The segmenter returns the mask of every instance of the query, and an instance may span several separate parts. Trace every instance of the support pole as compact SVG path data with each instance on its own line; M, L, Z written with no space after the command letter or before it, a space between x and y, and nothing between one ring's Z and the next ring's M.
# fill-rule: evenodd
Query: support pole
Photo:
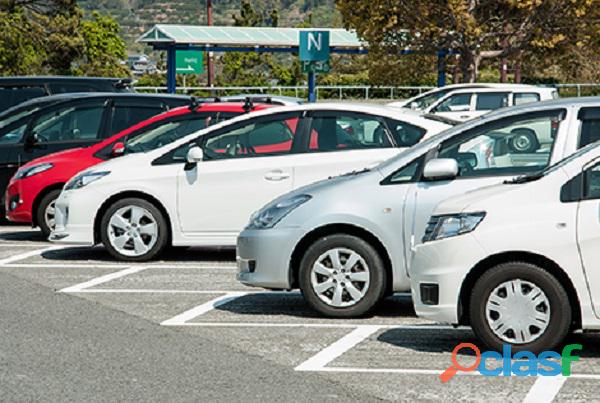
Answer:
M440 51L438 54L437 69L438 73L437 80L437 87L441 87L445 86L446 82L446 52Z
M167 49L167 89L168 93L174 94L176 91L176 50L175 46L169 46Z
M207 85L212 88L214 81L214 68L212 56L212 52L208 51L206 52L207 64ZM207 0L207 26L213 26L212 15L212 0Z
M316 74L313 72L309 72L308 75L308 102L314 103L316 100L315 86L316 80Z

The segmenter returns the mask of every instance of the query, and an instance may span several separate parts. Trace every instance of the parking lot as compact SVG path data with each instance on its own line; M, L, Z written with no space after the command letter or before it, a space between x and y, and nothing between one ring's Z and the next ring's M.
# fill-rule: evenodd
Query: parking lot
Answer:
M102 248L58 247L44 241L36 232L26 227L6 226L0 230L0 273L52 290L62 298L93 303L92 309L110 309L147 322L152 326L168 328L258 359L262 368L253 368L258 373L272 367L289 368L298 379L309 372L363 400L389 399L394 400L548 401L596 400L600 376L598 335L575 335L572 341L584 345L581 360L573 363L573 375L567 379L560 377L485 377L474 373L460 374L445 385L437 377L450 363L452 349L460 342L476 342L471 331L432 324L415 317L409 295L397 295L386 300L373 317L356 320L334 320L320 318L306 306L299 292L270 292L244 287L235 280L235 252L194 249L172 250L160 261L143 264L126 264L113 260ZM464 354L459 360L467 366L474 358ZM10 366L0 366L5 378L12 372ZM209 371L215 363L204 361L203 366ZM245 379L232 379L237 385ZM295 400L303 400L302 396L295 396Z

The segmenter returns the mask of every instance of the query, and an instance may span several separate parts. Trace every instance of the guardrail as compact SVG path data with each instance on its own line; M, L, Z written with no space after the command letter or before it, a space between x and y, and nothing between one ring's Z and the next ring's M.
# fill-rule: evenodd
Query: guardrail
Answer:
M432 86L381 86L359 85L317 85L316 89L317 99L350 99L367 100L388 99L392 100L408 98L420 94L435 87ZM233 95L243 93L251 93L270 94L303 98L307 96L307 86L232 86L210 87L192 87L182 86L177 89L177 93L207 96L216 96ZM568 83L564 84L553 84L544 86L557 88L561 97L575 97L600 95L600 83ZM167 92L167 86L134 86L135 90L141 92L147 92L162 93Z

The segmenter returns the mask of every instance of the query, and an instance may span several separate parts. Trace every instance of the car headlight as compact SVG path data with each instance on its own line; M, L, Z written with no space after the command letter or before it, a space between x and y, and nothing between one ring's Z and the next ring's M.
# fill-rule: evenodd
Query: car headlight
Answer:
M302 194L281 201L275 204L268 206L251 217L247 229L266 229L271 228L274 226L292 211L312 198L310 195Z
M428 224L422 239L423 243L464 234L473 231L483 219L487 213L483 212L477 212L475 213L464 213L432 216Z
M38 164L20 168L15 175L15 179L21 179L29 177L35 175L53 168L53 163L41 163Z
M110 171L100 171L96 172L85 172L77 175L68 181L64 187L64 190L72 190L79 189L93 182L102 178L110 173Z

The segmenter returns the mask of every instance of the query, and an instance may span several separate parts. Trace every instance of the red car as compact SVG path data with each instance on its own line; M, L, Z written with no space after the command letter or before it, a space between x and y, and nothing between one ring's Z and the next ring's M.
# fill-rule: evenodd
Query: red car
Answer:
M22 166L11 179L7 188L5 198L6 216L11 222L30 223L34 226L39 226L45 236L49 235L54 225L54 203L65 183L78 172L109 159L127 153L148 151L160 147L186 135L226 119L248 112L270 108L272 104L254 104L239 102L216 102L177 108L141 122L97 144L84 148L78 148L52 154L33 160ZM144 149L136 148L136 141L141 135L152 140L144 142Z

